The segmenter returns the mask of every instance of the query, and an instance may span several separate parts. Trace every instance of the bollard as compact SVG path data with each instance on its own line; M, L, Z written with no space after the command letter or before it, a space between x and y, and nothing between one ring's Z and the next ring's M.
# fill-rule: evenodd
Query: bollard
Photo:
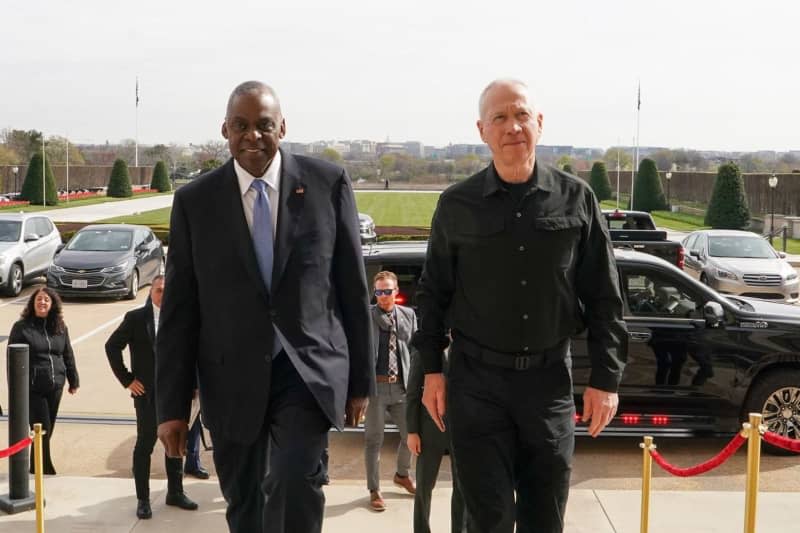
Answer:
M749 413L749 424L743 424L748 433L747 471L746 476L745 515L744 533L755 533L756 517L757 498L759 487L759 475L760 461L761 441L760 424L761 426L762 415L757 413Z
M652 458L649 451L654 448L652 436L644 436L644 442L639 444L643 451L642 484L641 510L640 533L648 533L649 525L649 511L650 491L652 472Z
M9 390L9 443L17 442L29 436L29 346L24 344L13 344L8 346L7 353L7 370ZM0 496L0 509L8 514L13 514L35 508L35 500L29 489L29 475L30 447L9 458L9 494Z
M43 475L43 460L42 437L43 434L41 422L34 424L34 453L35 475L35 497L36 519L36 529L37 533L44 533L44 498Z

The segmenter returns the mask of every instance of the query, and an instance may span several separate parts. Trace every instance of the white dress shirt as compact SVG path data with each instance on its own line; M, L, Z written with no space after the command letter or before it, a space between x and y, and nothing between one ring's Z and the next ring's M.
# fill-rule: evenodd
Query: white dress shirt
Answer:
M243 208L247 223L252 235L253 214L257 191L250 187L254 179L260 179L266 182L267 186L266 190L269 199L272 221L273 239L276 233L279 199L281 156L280 151L277 151L272 161L263 176L255 177L248 173L234 158L234 165L240 189Z
M157 334L159 326L159 324L160 308L153 303L151 302L152 303L154 322L154 333Z

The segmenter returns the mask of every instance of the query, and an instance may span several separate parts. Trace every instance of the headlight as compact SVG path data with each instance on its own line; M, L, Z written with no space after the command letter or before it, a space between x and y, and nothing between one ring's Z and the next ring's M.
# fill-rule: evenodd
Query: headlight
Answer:
M736 275L730 272L721 269L717 269L716 273L718 278L730 279L734 280L738 279Z
M55 264L51 264L50 268L49 266L49 271L52 272L57 273L61 273L66 272L64 268Z
M106 267L101 270L102 273L120 273L125 272L128 266L129 262L130 261L126 261L111 267Z
M798 274L795 272L791 273L786 276L786 281L790 281L798 278ZM2 260L0 260L0 265L2 262Z

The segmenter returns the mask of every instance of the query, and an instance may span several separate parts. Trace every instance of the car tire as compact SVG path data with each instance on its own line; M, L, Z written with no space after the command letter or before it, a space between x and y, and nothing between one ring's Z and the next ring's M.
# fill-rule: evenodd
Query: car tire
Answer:
M6 296L18 296L22 290L23 280L23 273L21 267L18 263L14 263L10 266L8 279L3 291Z
M138 272L135 268L132 274L130 290L126 296L126 299L132 300L136 298L138 292L139 286L139 276Z
M788 438L800 439L800 369L792 368L781 368L783 369L768 372L758 377L750 389L742 416L743 421L747 420L750 412L762 414L762 422L767 430ZM793 455L793 453L765 443L763 448L765 452L775 455ZM792 425L786 422L791 419Z

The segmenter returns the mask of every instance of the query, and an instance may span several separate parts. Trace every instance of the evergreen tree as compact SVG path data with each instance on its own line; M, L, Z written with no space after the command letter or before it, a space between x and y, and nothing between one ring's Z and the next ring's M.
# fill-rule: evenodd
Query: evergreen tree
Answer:
M646 158L641 161L634 183L634 196L633 200L634 204L630 209L649 212L656 210L663 210L667 209L666 199L663 191L655 162L650 159Z
M717 229L742 229L748 225L750 218L750 213L745 193L744 182L739 168L735 163L731 162L720 166L714 184L711 200L705 216L705 224Z
M108 183L107 196L112 197L128 197L133 196L131 182L127 165L123 159L117 159L114 163Z
M40 151L32 156L28 166L26 175L20 195L21 199L29 201L33 205L43 205L42 155ZM44 204L48 205L58 205L58 195L56 187L55 180L49 160L46 157L44 162L45 184Z
M171 190L171 186L165 162L163 161L158 161L155 166L150 186L150 190L157 190L160 192L167 192Z
M565 172L570 174L574 174L573 168L572 168L570 164L565 164L562 170Z
M599 201L607 200L612 198L612 192L605 163L601 161L597 161L592 165L589 183L596 196Z

